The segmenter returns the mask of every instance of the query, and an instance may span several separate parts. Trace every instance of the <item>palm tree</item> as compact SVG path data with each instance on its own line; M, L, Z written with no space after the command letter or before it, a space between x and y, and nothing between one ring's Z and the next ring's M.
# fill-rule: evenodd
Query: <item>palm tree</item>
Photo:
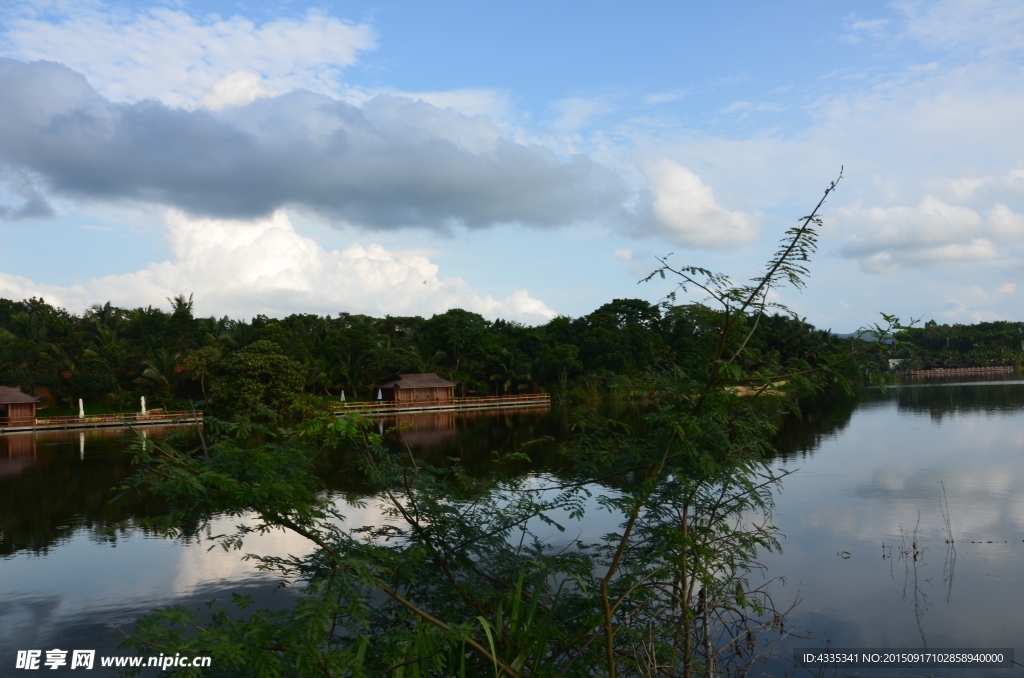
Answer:
M143 371L140 377L135 379L135 383L149 388L152 394L160 400L172 399L181 381L183 369L180 363L181 356L178 352L161 349L143 362Z
M219 350L232 349L237 348L239 344L238 329L234 322L226 316L217 320L213 317L202 320L206 334L206 344L216 346Z
M45 373L56 378L59 374L59 369L55 375L51 355L60 349L50 341L46 321L49 311L45 306L28 312L24 311L11 316L9 325L10 331L5 331L5 355L9 368L24 371L22 378L29 382L21 385L29 385L34 395L37 378Z
M166 298L172 307L172 314L181 312L182 313L191 316L192 314L194 302L193 301L193 294L189 295L188 300L183 293L172 298L168 297Z
M52 345L47 355L58 364L57 371L61 378L57 382L57 386L52 390L57 393L59 400L69 407L73 407L75 402L82 394L74 392L67 378L79 371L76 359L68 353L63 346Z
M516 383L520 382L527 382L531 379L530 370L530 365L522 354L517 351L513 352L507 349L501 349L503 359L498 364L500 371L490 377L491 381L499 382L506 394L514 390L521 390L528 387L527 383Z
M46 318L44 312L38 311L27 312L23 311L11 316L11 325L14 329L13 335L21 341L34 343L43 350L50 345L47 340Z
M447 356L445 352L439 349L434 354L428 358L424 358L420 351L419 346L413 346L411 350L415 360L416 367L422 373L435 373L445 378L450 377L450 372L443 364Z
M322 387L327 395L330 395L328 388L329 381L325 363L322 359L317 359L307 358L303 363L303 369L305 376L305 388L315 393L317 385Z
M104 328L108 330L115 331L122 328L125 318L124 310L116 307L114 308L108 300L104 305L94 304L85 314L85 318L94 328Z

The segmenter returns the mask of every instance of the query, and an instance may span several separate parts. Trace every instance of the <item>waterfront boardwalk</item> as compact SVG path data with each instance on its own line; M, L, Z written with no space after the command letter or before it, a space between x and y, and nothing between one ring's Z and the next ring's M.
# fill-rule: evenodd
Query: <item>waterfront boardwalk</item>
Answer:
M8 426L0 422L0 435L37 431L82 430L113 428L182 425L194 424L203 421L203 411L179 411L165 412L161 410L152 410L146 413L127 413L90 416L64 416L45 418L36 418L34 424L17 424Z
M550 407L550 393L507 396L497 396L427 400L408 402L372 401L362 402L338 403L330 405L336 415L354 412L370 417L423 412L477 411ZM12 426L0 419L0 435L38 431L54 431L178 425L193 425L203 421L203 411L176 411L168 412L153 410L146 413L128 413L87 416L64 416L45 418L36 418L33 424L16 423Z
M392 415L398 413L491 410L550 407L550 394L525 394L509 396L495 396L397 402L389 401L374 401L331 404L336 416L354 412L370 417Z
M959 375L994 373L1008 373L1013 372L1015 368L1012 366L999 366L995 367L948 368L937 368L926 370L907 371L905 374L909 376L921 376L925 377L934 376Z

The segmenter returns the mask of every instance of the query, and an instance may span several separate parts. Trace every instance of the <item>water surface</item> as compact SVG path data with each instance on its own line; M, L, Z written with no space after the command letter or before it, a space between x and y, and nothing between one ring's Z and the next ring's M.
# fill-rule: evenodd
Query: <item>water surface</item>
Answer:
M770 576L786 576L788 597L801 599L789 621L810 640L785 643L783 649L798 646L871 647L1016 647L1018 661L1024 658L1024 622L1022 618L1024 571L1024 381L1008 378L974 381L950 378L943 382L915 382L880 391L867 389L853 407L837 403L832 412L849 412L834 419L835 428L792 445L774 465L798 470L786 480L777 502L776 523L784 534L783 553L764 556ZM932 669L909 672L937 675L1004 675L1010 670Z
M796 646L878 647L1014 647L1023 658L1024 560L1024 381L1002 377L970 381L960 378L903 384L887 391L865 390L858 397L821 399L805 405L803 420L788 422L780 433L775 468L793 470L777 498L776 522L784 535L782 554L763 554L768 577L785 577L786 584L775 588L780 605L799 600L788 621L805 639L787 639L780 652ZM176 603L194 607L211 598L225 599L232 590L254 595L260 605L287 606L292 594L274 589L273 579L208 543L178 542L155 538L130 525L133 519L162 509L135 496L111 505L117 483L131 473L126 434L107 431L0 438L0 667L13 667L14 649L92 648L116 654L114 633L153 607ZM538 469L558 467L557 445L570 435L568 412L556 410L469 416L451 413L383 424L406 424L405 442L433 462L459 456L472 472L486 472L493 452L510 452L534 438L552 438L533 449ZM309 546L289 534L276 533L248 542L245 549L264 553L305 552ZM334 489L358 489L358 478L340 461L326 475ZM578 529L600 531L612 527L606 514L594 514ZM379 521L373 504L349 517L354 523ZM930 675L975 675L967 669L932 670ZM949 548L943 511L947 510L954 544ZM636 421L637 411L617 411L619 418ZM787 668L773 662L768 671L780 676ZM916 543L918 559L900 556ZM978 675L1009 674L990 670Z

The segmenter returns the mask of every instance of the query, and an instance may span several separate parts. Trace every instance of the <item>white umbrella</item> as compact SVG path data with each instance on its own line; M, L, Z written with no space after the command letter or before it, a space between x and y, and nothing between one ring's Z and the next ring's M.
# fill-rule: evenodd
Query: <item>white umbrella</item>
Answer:
M382 396L382 390L380 389L378 389L378 393L377 400L379 401L383 399Z
M83 401L80 397L79 401L79 417L84 417L84 408Z
M146 413L146 405L145 396L141 396L141 414L145 415Z
M341 390L340 399L341 402L345 402L346 401L345 394L344 390Z

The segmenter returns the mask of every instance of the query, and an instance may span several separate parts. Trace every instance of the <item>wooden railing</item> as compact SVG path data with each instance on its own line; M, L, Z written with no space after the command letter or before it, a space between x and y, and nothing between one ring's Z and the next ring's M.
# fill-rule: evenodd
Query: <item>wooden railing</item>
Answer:
M181 410L167 412L157 409L143 414L139 412L114 414L90 415L82 417L76 416L57 416L45 418L0 417L0 427L59 426L82 426L115 425L123 422L132 423L168 422L177 419L203 419L203 411Z
M32 426L36 420L32 418L14 417L0 417L0 427L21 426Z
M956 368L935 368L924 370L915 370L907 371L906 374L912 376L936 376L962 374L983 373L992 373L1013 372L1015 368L1012 366L996 366L992 367L978 367Z
M485 407L489 405L496 406L514 404L534 404L541 405L550 403L550 394L526 394L510 396L494 396L404 401L368 401L337 403L330 404L332 409L340 411L400 411L404 409L447 406L456 407Z

